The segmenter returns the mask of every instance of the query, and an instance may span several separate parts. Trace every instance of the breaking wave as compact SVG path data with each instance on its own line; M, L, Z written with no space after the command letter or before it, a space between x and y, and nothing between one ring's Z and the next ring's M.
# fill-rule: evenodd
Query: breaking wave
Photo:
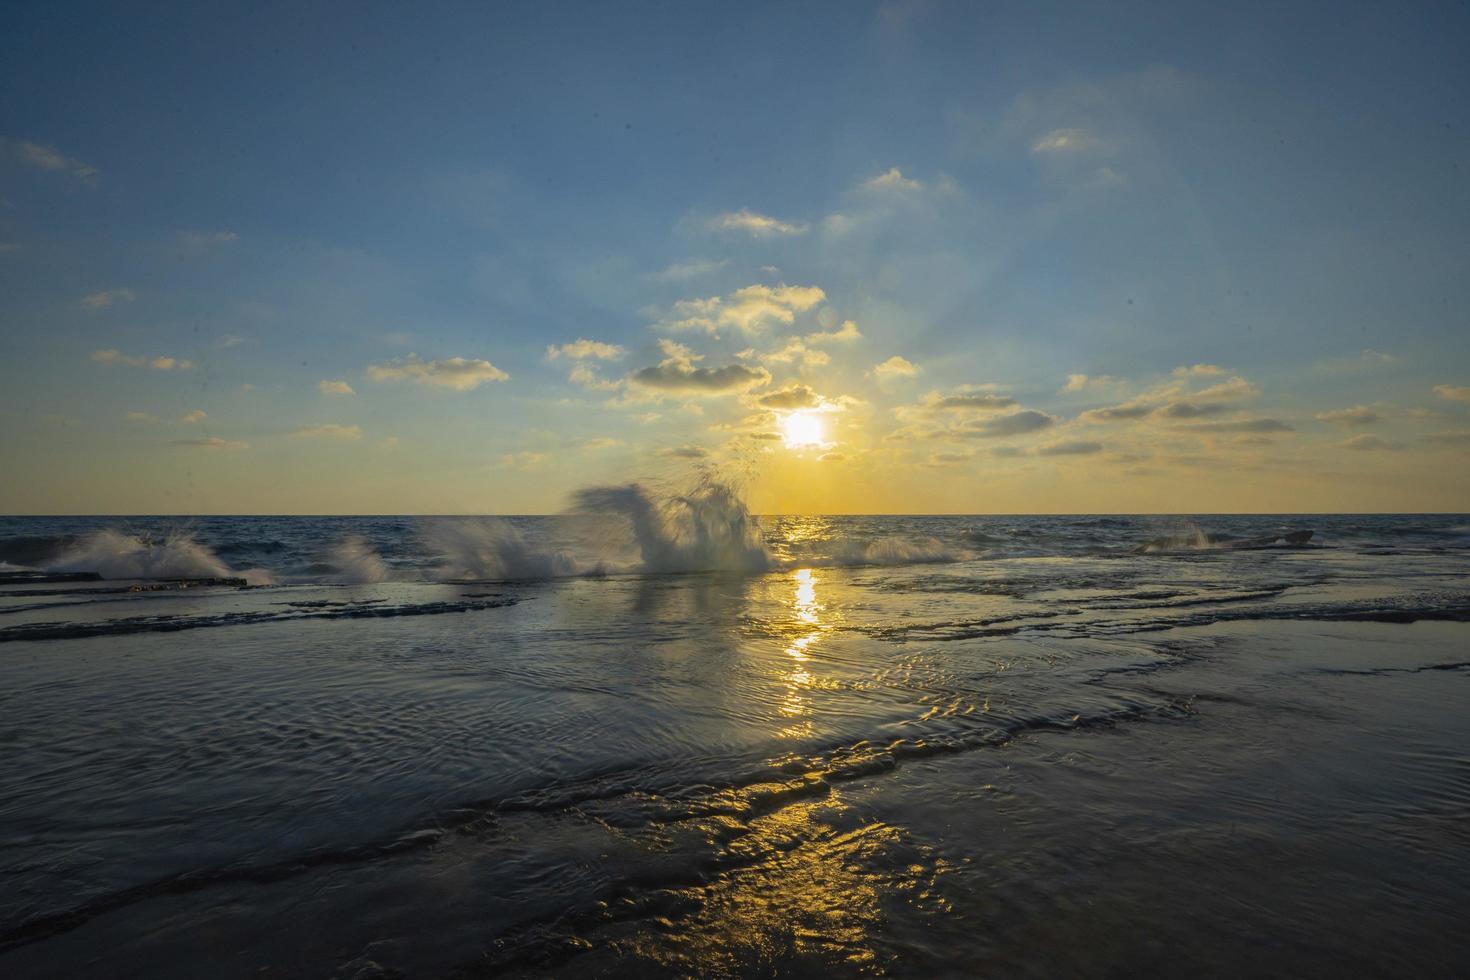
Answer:
M87 535L68 547L57 557L41 564L45 570L53 572L92 572L108 579L222 578L235 573L208 548L201 544L187 531L175 531L156 538L146 534L132 535L117 530L107 529Z
M392 573L372 545L360 536L350 536L334 547L330 554L330 563L336 570L334 576L335 580L345 584L368 584L387 581Z
M432 523L423 533L428 545L440 554L442 563L435 576L442 580L505 580L551 578L595 574L603 570L601 565L581 562L565 549L537 549L510 522L497 518L477 518Z
M758 524L733 486L710 479L702 479L690 492L659 498L639 484L587 488L574 494L573 512L586 516L626 519L641 560L640 571L655 573L709 571L765 572L776 565Z

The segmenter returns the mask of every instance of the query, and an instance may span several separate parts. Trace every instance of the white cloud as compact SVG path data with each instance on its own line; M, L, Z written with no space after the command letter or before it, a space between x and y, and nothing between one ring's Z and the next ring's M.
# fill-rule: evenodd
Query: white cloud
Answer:
M784 221L743 208L738 211L725 213L718 216L711 223L712 228L719 231L744 233L756 238L766 238L804 234L809 227L806 223Z
M1183 378L1205 376L1220 376L1227 373L1224 368L1209 364L1195 364L1177 367L1173 373L1175 377Z
M915 179L906 178L898 168L894 167L883 173L867 180L862 185L866 188L874 190L903 191L915 191L922 188L921 182Z
M325 395L355 395L355 391L347 382L340 380L320 380L317 385L319 392Z
M731 264L729 259L717 260L695 258L682 262L673 263L661 271L647 275L646 278L652 281L670 283L685 282L712 274Z
M177 240L183 252L188 255L201 255L220 247L226 246L237 242L239 238L238 234L229 230L210 232L179 230L177 234Z
M921 372L921 368L899 355L895 355L877 364L870 370L869 374L879 380L880 382L915 376Z
M1439 397L1448 400L1470 402L1470 386L1457 386L1444 384L1434 386L1433 393Z
M594 437L585 440L581 443L581 447L585 450L597 450L617 447L624 444L623 440L611 437Z
M172 444L177 445L212 450L226 450L237 451L249 449L248 443L242 441L228 440L218 437L210 437L208 438L174 440Z
M568 381L586 389L606 391L616 390L621 387L621 382L605 379L590 365L579 362L573 366L568 375Z
M609 361L620 359L627 353L626 349L617 345L580 338L573 342L560 345L549 345L546 349L547 360L555 360L561 357L577 360L590 359Z
M824 351L809 348L801 339L792 338L782 347L775 351L760 356L761 360L768 363L788 363L799 362L806 368L822 366L831 362L831 356Z
M207 414L203 410L195 409L185 413L179 421L191 424L201 422L208 418Z
M759 333L772 326L794 324L796 315L815 307L827 298L821 287L755 284L735 291L724 297L697 298L681 300L675 303L669 316L656 325L674 331L703 331L716 337L721 327L732 327L747 335Z
M130 367L147 368L164 371L177 370L191 370L194 366L191 361L167 356L148 357L123 354L116 349L95 350L89 357L93 362L113 364Z
M1358 427L1372 424L1381 421L1381 417L1377 412L1366 406L1358 405L1349 408L1319 412L1315 416L1316 420L1325 423L1343 427Z
M518 453L501 455L500 462L500 467L528 470L536 470L549 459L548 454L526 450Z
M105 290L85 296L80 300L81 305L89 309L96 310L105 309L122 302L133 302L136 298L136 294L130 289L124 288Z
M100 175L97 168L74 158L67 157L54 147L26 141L4 141L9 144L18 157L31 165L47 171L56 172L64 172L90 186L95 186Z
M1126 382L1108 375L1094 376L1082 373L1068 374L1067 384L1060 390L1066 393L1075 393L1089 390L1118 389L1126 386Z
M804 338L805 343L812 345L821 345L831 343L848 343L862 339L863 335L853 320L847 320L842 323L838 330L824 332L820 331L807 334Z
M370 379L381 382L404 380L461 391L471 390L486 382L506 381L510 376L487 360L458 357L425 361L411 353L408 358L387 363L369 365L367 372Z
M344 425L333 423L324 423L315 425L304 426L291 433L292 437L303 438L325 439L345 441L360 441L363 435L361 428L356 425Z
M1031 154L1036 156L1047 155L1084 153L1105 148L1105 143L1095 135L1082 128L1058 128L1047 133L1035 141L1030 148Z

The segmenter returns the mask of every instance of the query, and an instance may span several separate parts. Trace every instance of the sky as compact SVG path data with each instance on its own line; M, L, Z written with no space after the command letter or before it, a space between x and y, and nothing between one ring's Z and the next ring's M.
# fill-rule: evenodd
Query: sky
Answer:
M1470 510L1470 9L1462 4L937 3L32 4L8 6L0 26L0 513L549 513L580 486L650 480L673 486L707 473L739 483L760 513L1168 513Z

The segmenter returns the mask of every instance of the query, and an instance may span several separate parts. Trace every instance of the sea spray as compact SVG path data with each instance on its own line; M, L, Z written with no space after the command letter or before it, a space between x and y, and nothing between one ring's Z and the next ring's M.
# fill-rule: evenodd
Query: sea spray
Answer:
M724 570L750 572L767 571L776 566L758 524L733 486L710 477L704 477L687 493L657 497L641 484L593 487L578 491L573 498L572 512L586 516L615 517L626 520L641 561L641 572L664 573Z
M45 570L55 572L94 572L107 579L219 578L233 576L232 570L207 547L199 543L188 531L174 530L156 538L146 534L132 535L116 529L104 529L82 537L55 558L43 564Z
M386 581L390 576L390 570L370 543L360 536L349 536L334 546L329 555L329 563L338 570L333 579L344 584L368 584Z
M601 564L579 562L569 551L541 549L532 546L512 524L502 518L467 518L431 522L424 527L423 536L427 545L442 558L436 577L442 580L504 580L550 578L592 574L602 571Z

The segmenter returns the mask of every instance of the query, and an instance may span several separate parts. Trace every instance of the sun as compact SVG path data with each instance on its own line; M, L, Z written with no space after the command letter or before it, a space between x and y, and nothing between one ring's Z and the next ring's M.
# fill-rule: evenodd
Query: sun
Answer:
M784 443L787 448L799 448L823 445L825 432L821 418L813 413L797 411L785 415L780 421Z

